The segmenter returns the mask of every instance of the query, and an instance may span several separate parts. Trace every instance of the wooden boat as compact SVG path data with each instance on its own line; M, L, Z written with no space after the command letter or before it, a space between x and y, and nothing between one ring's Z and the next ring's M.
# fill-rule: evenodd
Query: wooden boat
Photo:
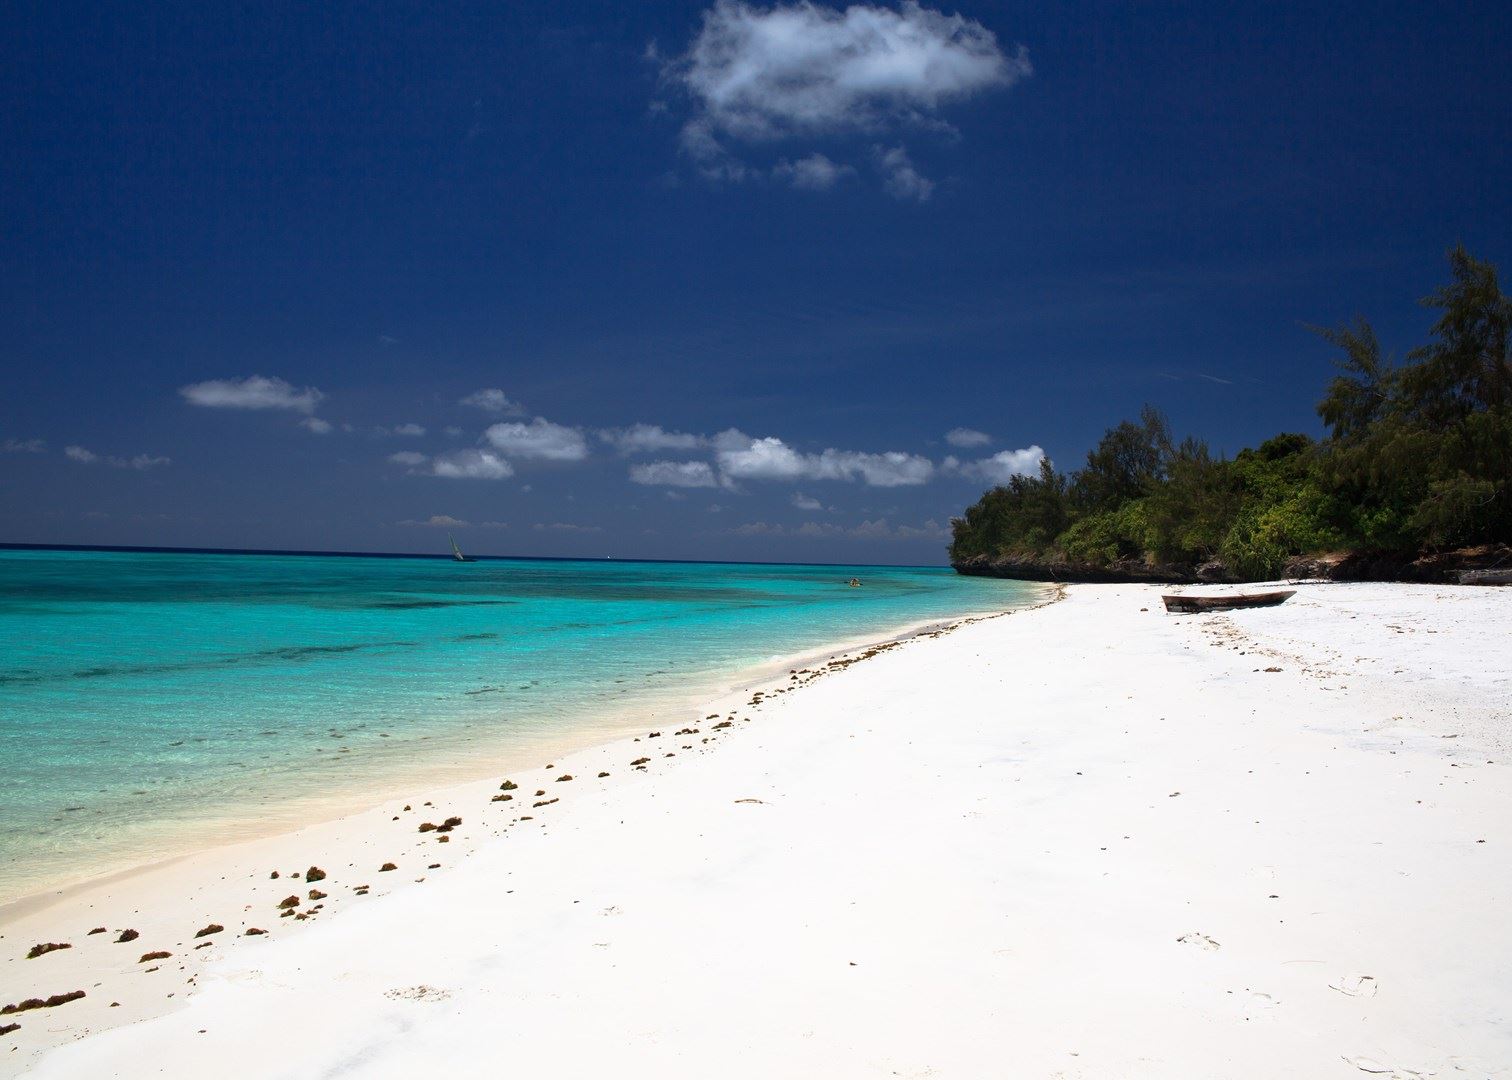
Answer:
M1284 602L1295 594L1295 589L1274 592L1202 596L1190 595L1163 595L1162 599L1168 612L1177 613L1194 613L1274 606Z
M1512 585L1512 569L1486 569L1463 571L1459 574L1459 584L1464 585L1483 585L1487 586L1502 585Z

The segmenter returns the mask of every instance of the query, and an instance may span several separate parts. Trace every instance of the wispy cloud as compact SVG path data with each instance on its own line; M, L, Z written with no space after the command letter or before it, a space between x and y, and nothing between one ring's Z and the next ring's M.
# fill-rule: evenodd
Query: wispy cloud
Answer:
M479 409L493 414L513 416L523 415L525 411L519 404L509 399L500 388L485 388L459 399L458 404Z
M638 423L628 427L604 429L598 432L599 438L614 447L623 455L628 455L676 450L694 450L707 444L707 439L699 435L665 430L661 426L643 423Z
M333 430L332 423L318 417L311 416L305 418L299 422L301 427L303 427L315 434L322 435L328 434Z
M374 433L380 436L393 437L421 437L425 435L427 430L423 425L410 422L387 427L380 426L374 429Z
M296 388L281 378L253 375L245 378L212 380L180 387L179 393L190 403L201 407L253 410L286 410L312 414L325 395L315 387Z
M952 446L960 448L972 448L987 445L992 442L992 437L983 432L963 427L957 427L948 432L945 437L946 441Z
M772 178L796 189L814 191L827 191L844 178L855 175L855 169L848 165L838 164L822 153L817 152L793 162L783 159L772 168Z
M44 452L46 447L45 441L40 439L19 440L7 437L0 445L0 452L9 453L30 453L35 454Z
M895 8L857 2L841 10L808 1L766 7L735 0L719 0L704 13L702 25L685 53L661 65L663 84L682 93L692 105L680 133L681 149L707 179L739 181L761 174L732 149L855 134L877 135L900 130L951 130L939 114L951 104L1028 77L1033 71L1022 48L1006 54L991 31L975 20L930 9L908 0ZM779 166L778 179L800 186L831 187L843 170L821 154L803 158L814 166L801 172L797 165ZM916 174L911 198L927 198L929 182Z
M98 454L80 445L68 445L64 451L65 457L77 463L87 465L103 465L113 468L143 471L166 466L171 464L171 459L165 456L139 454L129 458Z
M514 475L514 470L508 461L491 451L474 449L464 449L430 459L430 473L438 477L453 479L479 479L492 480L505 479Z
M549 523L536 523L531 527L537 531L547 531L577 533L596 533L604 531L600 526L583 525L564 522L551 522Z
M929 520L920 525L891 525L885 517L873 520L865 520L856 526L847 527L825 522L805 522L795 526L761 521L744 523L727 530L729 534L740 536L768 536L806 538L845 537L866 540L906 541L911 540L943 541L949 537L949 530L937 521Z
M906 149L902 146L887 148L879 146L873 149L877 165L882 175L884 190L895 198L904 201L924 202L929 200L935 188L935 182L922 175L915 166Z
M1185 381L1189 379L1196 379L1220 385L1235 385L1234 380L1205 373L1195 372L1185 375L1162 371L1156 371L1156 376L1167 381Z
M408 526L458 528L469 526L468 521L443 514L437 514L423 520L417 520L409 519L398 522L399 525Z
M672 461L658 461L646 464L632 466L629 471L629 477L632 482L643 485L673 487L717 487L718 483L711 465L703 461L676 462Z
M555 424L541 417L537 417L529 423L513 422L493 424L484 432L484 439L512 460L534 459L556 461L579 461L585 459L589 453L586 439L581 429Z
M823 503L819 500L801 493L795 493L790 500L793 506L801 510L808 511L818 511L824 509Z

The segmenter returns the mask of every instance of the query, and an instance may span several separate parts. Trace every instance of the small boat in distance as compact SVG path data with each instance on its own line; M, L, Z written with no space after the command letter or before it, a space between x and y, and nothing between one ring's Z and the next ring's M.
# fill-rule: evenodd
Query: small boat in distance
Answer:
M457 544L453 536L449 532L448 537L452 551L452 556L455 562L471 562L475 560L464 555Z
M849 587L856 588L862 587L859 578L852 577L848 583Z
M1244 608L1266 607L1278 605L1295 595L1295 589L1275 592L1202 596L1163 595L1162 599L1168 612L1175 613L1194 613L1220 611Z

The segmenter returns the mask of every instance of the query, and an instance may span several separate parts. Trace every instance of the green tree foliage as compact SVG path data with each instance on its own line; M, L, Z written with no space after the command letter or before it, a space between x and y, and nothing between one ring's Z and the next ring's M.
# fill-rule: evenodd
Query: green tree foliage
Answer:
M1049 460L1043 460L1039 477L1013 476L1007 484L993 488L967 510L964 517L953 520L952 560L965 559L974 554L990 551L993 555L1032 554L1048 550L1070 522L1066 478L1055 471Z
M1085 467L1067 477L1045 461L1038 477L1018 479L990 491L953 524L952 561L981 556L1078 563L1098 567L1128 560L1197 566L1216 558L1233 573L1251 579L1274 577L1293 556L1341 549L1405 552L1484 542L1512 542L1512 303L1501 289L1495 268L1457 247L1449 253L1450 281L1422 302L1438 313L1428 344L1412 352L1400 367L1383 358L1375 331L1365 319L1316 332L1339 350L1336 375L1316 408L1328 435L1320 444L1301 434L1281 435L1226 461L1192 438L1176 444L1165 416L1147 404L1138 419L1113 426L1088 455Z
M1086 467L1074 476L1071 487L1072 497L1078 508L1091 512L1115 510L1127 501L1148 495L1165 479L1168 463L1172 453L1168 420L1157 410L1146 404L1137 423L1126 421L1109 430L1095 449L1089 452Z

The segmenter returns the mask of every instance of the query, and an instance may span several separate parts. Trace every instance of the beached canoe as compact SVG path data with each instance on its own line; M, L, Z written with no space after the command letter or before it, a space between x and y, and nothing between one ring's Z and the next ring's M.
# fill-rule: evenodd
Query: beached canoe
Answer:
M1162 597L1167 611L1175 613L1193 613L1219 611L1243 608L1277 606L1296 594L1294 590L1272 592L1207 596L1166 595Z

